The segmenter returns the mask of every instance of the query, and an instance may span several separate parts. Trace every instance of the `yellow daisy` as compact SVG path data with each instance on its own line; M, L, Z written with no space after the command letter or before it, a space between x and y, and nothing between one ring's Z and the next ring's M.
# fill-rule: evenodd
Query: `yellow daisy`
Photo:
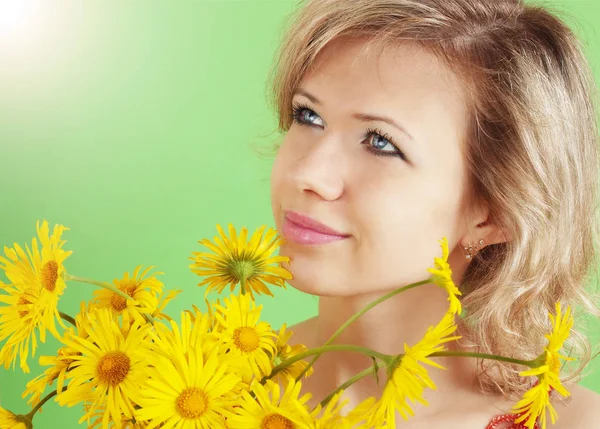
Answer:
M171 317L164 313L164 310L167 304L175 298L178 294L182 292L182 290L170 290L161 293L158 297L158 304L154 312L150 313L150 314L154 319L159 320L163 319L164 320L170 321Z
M452 271L447 261L448 260L449 252L447 239L445 237L440 240L440 244L442 249L442 258L434 258L434 268L429 268L427 271L433 275L433 282L440 287L444 288L448 294L448 300L450 304L450 311L454 314L460 315L462 310L461 303L458 297L461 293L455 284L452 279Z
M41 356L39 360L40 365L45 366L51 366L44 373L27 383L26 389L21 398L29 397L28 404L34 406L38 404L42 395L48 386L52 385L57 380L57 385L56 389L58 393L62 392L64 388L66 378L66 374L74 360L72 356L80 356L81 353L66 346L62 346L58 351L56 356ZM87 331L84 326L89 325L89 321L95 317L95 313L90 313L88 308L84 302L80 302L80 311L75 318L76 328L69 327L63 336L76 335L84 339L88 338Z
M364 421L375 402L375 398L371 397L364 401L344 416L342 412L343 408L347 405L348 400L340 401L341 397L345 391L342 390L335 394L327 404L323 407L319 404L311 413L314 420L310 429L350 429L355 427Z
M307 350L306 346L300 344L290 345L289 342L293 332L289 331L286 331L286 324L283 324L277 336L275 347L275 351L271 358L272 366L274 367L302 352ZM286 367L272 378L273 381L287 384L291 380L295 380L309 363L303 360L302 361L298 361ZM311 367L303 377L309 377L313 372L313 368Z
M272 256L273 252L280 246L281 240L275 229L270 228L265 231L266 226L262 226L254 232L249 242L246 242L248 233L247 228L242 228L240 235L238 236L233 226L229 225L229 238L218 224L217 228L220 237L214 237L214 243L206 239L198 241L215 253L193 252L194 257L189 258L194 262L190 267L198 276L208 276L197 285L201 286L208 285L206 292L208 294L212 290L217 290L220 294L228 284L232 292L238 283L244 282L242 289L253 297L253 293L273 295L266 283L285 288L285 280L293 278L291 274L279 265L283 262L288 262L289 258L281 256Z
M45 219L40 226L39 220L36 225L37 234L41 244L41 251L39 248L37 239L33 237L31 250L26 245L27 255L15 242L15 249L4 248L7 259L0 256L0 269L4 271L13 286L27 291L33 296L38 297L35 302L30 302L35 308L28 310L40 313L39 327L40 331L40 341L45 342L45 330L49 330L56 338L60 336L56 329L55 320L64 328L57 307L58 301L66 286L64 279L65 273L65 268L63 264L67 257L71 255L72 251L65 251L62 247L65 243L61 238L63 232L69 229L61 225L55 225L50 237L48 223Z
M570 396L570 392L565 388L559 378L562 362L574 359L559 353L569 335L574 322L569 306L562 315L560 302L556 302L556 315L548 314L552 325L552 332L545 335L548 343L543 354L538 358L539 366L519 373L523 376L537 376L538 380L537 384L525 393L523 397L513 408L513 412L521 415L514 420L518 423L525 421L525 426L530 429L534 427L538 418L541 429L546 429L546 410L548 410L553 425L557 418L557 414L550 401L550 391L554 390L564 397Z
M27 429L26 421L23 416L19 416L1 407L0 408L0 429Z
M157 337L154 349L161 353L153 353L148 357L151 365L147 372L149 379L141 391L141 396L138 402L141 408L136 411L135 418L149 429L162 426L177 429L213 429L226 428L225 419L228 412L235 404L239 389L240 378L228 370L227 363L219 352L218 348L200 343L188 348L164 346L165 335ZM190 330L183 329L179 332L172 332L173 336L181 337L177 344L189 344L189 340L193 335ZM184 317L189 321L189 314L184 313ZM167 357L163 354L168 350Z
M64 265L64 261L72 254L72 251L66 251L61 247L67 242L61 239L62 233L70 229L60 225L55 225L51 237L49 233L48 221L44 220L41 225L37 222L36 227L38 236L42 247L39 252L36 239L32 240L32 251L30 255L33 267L38 276L41 286L40 304L42 307L42 322L40 326L42 342L44 339L44 332L47 328L56 338L60 337L55 325L56 320L64 329L65 326L61 319L57 308L58 302L66 287L64 279L66 272Z
M129 300L107 289L102 288L94 290L94 299L91 304L96 307L109 309L116 315L121 315L125 317L127 321L137 319L142 323L144 319L142 313L152 314L157 310L159 303L159 295L161 295L163 290L163 283L155 277L163 273L158 272L146 277L153 267L148 267L140 274L141 266L137 266L130 278L129 272L125 272L123 279L114 279L113 283L116 288L133 298L133 300Z
M207 309L205 314L194 304L192 304L192 310L183 310L188 313L189 313L193 321L197 316L203 317L207 317L208 323L208 328L210 332L217 333L222 329L220 325L217 322L214 316L215 312L214 307L222 305L219 298L212 304L205 298L206 307Z
M19 357L20 368L26 373L31 372L27 361L30 351L33 358L38 345L37 328L41 323L42 317L41 308L39 304L40 290L29 286L24 283L17 283L11 286L0 283L0 298L0 314L0 342L6 340L0 351L0 362L7 370L12 364L13 370ZM6 253L12 260L13 256L17 261L21 261L17 254L22 254L23 250L16 244L14 249L5 249ZM22 264L21 268L34 274L30 264ZM0 257L0 263L7 261Z
M265 386L255 381L252 385L250 391L242 391L242 396L239 400L239 406L234 409L235 414L227 419L227 426L231 429L278 429L282 428L289 429L304 429L314 425L314 420L306 408L306 403L311 397L310 392L300 397L301 383L290 382L285 389L282 396L280 386L271 380L267 380Z
M70 380L67 389L57 395L57 402L62 406L71 406L84 401L90 401L89 411L80 419L80 423L89 418L106 401L106 410L101 424L104 429L108 428L109 420L120 421L122 415L129 419L133 418L134 404L139 396L140 387L145 383L148 366L146 362L150 353L149 343L147 335L151 325L147 324L141 326L136 320L129 326L118 326L109 310L103 309L97 311L84 327L89 338L67 334L62 340L65 345L82 354L69 357L74 360L66 378Z
M156 354L160 354L165 357L169 358L174 355L177 356L183 356L188 359L190 350L202 351L204 360L215 352L221 355L225 355L226 349L220 344L218 335L211 331L211 321L208 315L197 312L193 314L189 311L183 311L181 315L181 321L179 325L173 320L170 320L168 325L162 324L155 324L155 331L150 334L153 341L152 351ZM231 361L231 355L226 356L220 356L220 361Z
M47 387L57 381L57 388L58 393L62 392L64 388L66 375L71 363L75 361L70 357L79 353L63 345L58 351L58 356L41 356L39 362L41 366L51 366L44 373L27 383L26 388L22 395L22 398L30 397L27 402L33 407L39 403L42 395Z
M106 400L96 403L92 411L93 403L84 401L83 408L85 412L90 415L87 421L87 429L93 429L102 428L104 423L103 423L106 413ZM109 414L108 425L108 429L136 429L142 427L133 420L121 415L121 419L115 422Z
M389 427L395 427L395 420L396 410L405 420L414 413L409 401L414 403L418 402L428 406L427 402L423 397L423 392L425 388L437 389L435 385L429 376L428 371L422 364L426 364L433 367L445 369L441 366L427 357L431 354L445 350L444 343L461 338L457 336L451 336L457 328L454 322L454 317L453 313L447 313L441 321L434 327L430 327L424 336L415 346L411 347L404 345L405 353L399 356L391 369L391 375L386 383L381 398L375 405L368 422L371 426L382 427L385 422Z
M217 305L215 317L221 328L220 339L229 350L229 354L234 358L243 357L241 361L243 365L240 370L243 374L244 381L249 381L253 375L261 378L265 375L270 373L272 368L270 356L273 356L275 351L274 335L268 323L259 321L262 305L257 307L249 294L238 296L232 295L229 299L225 298L225 307Z

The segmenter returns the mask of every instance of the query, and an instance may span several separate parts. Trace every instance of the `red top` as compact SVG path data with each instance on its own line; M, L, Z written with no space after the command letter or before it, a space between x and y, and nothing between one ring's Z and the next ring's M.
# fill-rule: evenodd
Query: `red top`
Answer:
M514 420L520 415L516 414L505 414L494 417L485 429L527 429L524 422L519 423L515 423ZM540 429L536 421L533 429ZM513 423L507 426L505 423Z

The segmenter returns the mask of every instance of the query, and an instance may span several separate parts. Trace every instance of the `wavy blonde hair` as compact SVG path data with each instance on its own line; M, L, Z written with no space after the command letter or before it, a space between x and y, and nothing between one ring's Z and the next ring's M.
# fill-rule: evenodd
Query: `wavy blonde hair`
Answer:
M470 264L461 287L466 315L459 324L463 338L483 353L506 354L531 360L541 353L546 341L543 334L548 331L548 314L558 300L585 313L600 314L586 286L595 273L598 236L598 137L595 84L578 39L557 15L540 6L527 5L518 0L307 0L290 15L270 76L270 100L278 115L278 131L284 133L291 127L291 97L321 50L336 37L345 36L365 38L370 48L408 41L419 44L433 52L461 77L469 95L470 119L467 152L471 197L489 203L491 220L508 233L509 241L485 247ZM524 368L493 361L481 361L478 378L481 391L519 394L527 387L517 373ZM577 380L591 356L591 345L579 328L582 321L578 318L578 328L573 331L568 347L579 363L563 371L564 381Z

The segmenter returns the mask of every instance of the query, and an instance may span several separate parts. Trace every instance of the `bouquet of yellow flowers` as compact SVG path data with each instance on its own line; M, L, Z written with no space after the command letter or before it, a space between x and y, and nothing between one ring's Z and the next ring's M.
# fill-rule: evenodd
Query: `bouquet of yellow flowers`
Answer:
M428 279L396 289L355 314L321 347L309 349L299 344L289 344L292 334L284 325L277 331L260 318L262 308L253 301L256 294L272 295L269 287L282 287L293 275L281 266L288 258L274 255L282 240L275 230L262 226L249 237L245 227L238 234L231 225L227 235L220 226L214 241L200 240L207 252L193 252L191 269L204 278L200 285L222 293L228 285L232 294L216 302L206 301L205 312L193 305L174 320L165 313L165 306L179 294L179 290L167 290L152 269L139 267L110 283L79 277L66 271L65 262L72 252L65 250L62 235L68 228L56 224L51 235L47 221L37 222L37 236L28 247L5 247L0 266L10 283L0 283L0 361L7 369L18 364L28 374L28 359L34 358L38 341L45 342L47 331L62 343L55 356L42 356L38 361L49 369L29 382L22 396L32 408L26 415L0 408L0 429L31 429L38 410L52 398L61 406L82 405L82 421L92 428L220 428L307 429L394 428L396 412L406 419L413 414L412 404L424 402L423 391L436 387L428 369L443 368L430 359L439 356L467 356L505 361L525 366L522 376L537 377L537 382L512 409L526 428L545 427L547 413L554 423L557 415L549 400L551 389L566 397L569 393L558 379L561 362L570 358L559 354L574 322L568 307L563 313L559 302L550 317L552 329L547 335L547 346L537 359L527 361L501 356L449 351L446 344L457 339L455 317L461 313L460 293L450 274L447 240L441 239L442 258L435 257ZM448 310L416 345L405 344L403 354L388 355L358 346L331 344L348 325L381 302L401 292L430 282L448 291ZM323 353L342 350L363 353L372 358L373 365L348 380L311 409L307 404L310 394L302 392L302 378L311 376L314 362ZM341 397L345 389L359 379L372 375L385 366L387 378L380 398L371 397L349 411ZM78 315L70 316L57 308L68 282L83 282L98 286L91 301L81 303Z

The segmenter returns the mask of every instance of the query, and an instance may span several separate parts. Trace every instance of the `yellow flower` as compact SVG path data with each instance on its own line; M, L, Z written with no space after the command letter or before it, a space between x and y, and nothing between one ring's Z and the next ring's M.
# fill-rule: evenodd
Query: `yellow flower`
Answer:
M62 346L58 351L56 356L41 356L39 360L40 365L45 366L51 366L44 373L27 383L26 389L21 398L31 396L27 402L33 406L38 404L42 395L47 387L57 381L56 389L58 393L62 392L64 388L66 379L66 373L71 369L71 365L74 361L73 356L80 356L81 353L66 346ZM91 314L85 302L80 302L80 311L75 317L76 328L69 327L63 336L76 335L84 339L88 338L86 327L89 325L89 321L97 316L93 311Z
M40 402L41 396L47 387L53 384L56 379L57 383L57 390L59 393L63 391L67 372L70 366L74 361L71 357L79 353L65 346L58 349L58 356L42 356L39 361L40 365L47 366L51 366L44 373L27 383L26 390L22 393L22 398L31 396L27 402L30 406L35 406Z
M373 407L376 398L371 397L363 401L346 415L342 415L342 410L347 404L349 400L339 401L344 391L342 390L334 395L324 408L319 404L311 413L314 420L313 424L309 429L349 429L354 428L361 423L367 418L369 412Z
M559 378L562 362L574 359L559 353L569 335L574 322L569 306L562 315L560 302L556 302L556 315L549 314L549 318L552 324L552 332L545 335L548 341L545 351L538 359L540 365L535 368L521 372L521 376L538 376L538 383L525 393L523 397L513 408L513 412L521 415L514 420L518 423L525 421L525 427L532 429L539 417L540 429L546 429L546 410L548 410L552 423L556 422L557 414L550 401L550 391L554 390L564 397L571 395L563 385Z
M27 429L27 425L25 424L25 420L22 416L18 416L11 412L0 407L0 429Z
M171 317L164 313L164 310L167 304L177 296L183 290L170 290L161 293L158 298L158 303L157 307L154 312L150 313L150 314L154 319L159 320L163 319L169 321L171 320Z
M139 395L140 386L145 382L148 368L146 361L150 353L147 334L152 325L146 324L142 326L135 320L130 326L118 326L109 310L103 309L97 311L87 324L83 325L88 338L66 334L62 340L65 345L82 354L69 357L74 360L66 377L70 380L68 388L57 396L57 402L62 406L71 406L84 401L91 402L88 412L80 419L80 423L92 416L96 410L106 402L107 406L102 421L102 428L107 429L110 420L116 422L121 421L122 415L129 419L133 418L134 404Z
M173 321L171 330L161 329L157 330L153 351L149 357L150 367L148 371L149 380L141 391L141 397L138 403L141 408L136 411L135 420L147 423L148 428L160 427L163 423L168 428L181 428L214 429L225 428L225 415L235 404L239 390L240 378L229 371L228 361L212 343L203 341L207 338L205 330L207 320L197 316L192 323L190 313L184 312L182 316L182 325L181 330Z
M33 358L37 348L37 328L41 323L42 313L39 304L40 293L39 288L35 289L23 283L17 283L11 287L0 282L0 290L6 294L0 294L0 303L5 305L0 306L0 341L7 339L0 351L0 363L7 369L12 365L14 369L18 356L21 369L26 373L31 372L27 362L30 350ZM22 250L19 246L15 245L16 250L5 248L6 254L18 260L17 254L22 254ZM22 269L29 269L34 274L30 264L23 264Z
M64 261L72 252L61 249L65 242L61 240L62 233L69 228L56 224L50 237L48 223L45 219L40 225L39 220L36 225L37 234L41 244L41 251L37 239L33 237L31 250L26 246L27 254L15 242L14 249L4 247L6 258L0 256L0 270L3 270L12 284L12 288L4 288L12 296L1 300L6 303L21 306L19 311L12 310L2 310L2 326L0 330L0 340L8 335L12 336L7 349L0 353L3 363L14 362L18 349L20 356L20 363L23 370L29 372L26 360L28 355L28 344L31 340L32 356L36 345L36 338L32 330L36 328L40 328L40 341L45 342L46 330L49 330L56 338L60 336L56 328L55 320L64 328L57 307L58 302L66 287L64 279L65 274ZM23 318L23 326L15 327L14 323Z
M105 400L95 404L84 400L83 408L85 412L89 414L89 417L87 421L87 429L94 429L103 427L103 421L106 414L106 408L107 404ZM108 428L113 429L134 429L140 427L136 425L133 420L121 415L121 419L115 422L110 416L108 420ZM92 411L92 406L94 407Z
M286 324L283 324L278 334L275 346L275 351L272 357L272 366L274 367L308 349L302 344L289 345L289 341L293 333L290 331L286 331ZM302 360L287 366L280 372L271 379L276 382L280 382L286 384L291 380L295 380L297 376L301 373L308 364L306 361ZM313 372L313 368L311 367L303 377L309 377Z
M445 369L441 366L427 357L431 354L445 350L444 343L460 338L459 336L451 336L457 328L454 322L454 317L453 313L447 313L441 321L434 327L429 327L425 335L415 346L411 347L404 345L405 351L404 355L400 355L391 369L391 375L386 383L382 396L375 406L369 418L369 425L373 427L382 427L385 423L390 427L395 427L395 416L397 410L405 420L414 413L409 402L429 405L423 397L424 388L436 389L435 385L431 379L426 368L421 364L426 364L433 367Z
M140 275L141 266L137 266L130 278L129 272L125 272L123 279L114 279L113 283L116 288L133 298L133 300L129 300L107 289L96 289L94 292L94 299L91 304L96 307L109 309L116 315L122 315L128 321L136 319L143 323L142 313L153 314L157 309L159 304L158 297L162 292L163 288L163 283L154 277L164 273L158 272L146 277L153 267L148 267Z
M181 321L179 325L173 320L168 321L168 326L164 324L155 324L155 331L150 334L153 341L152 349L154 354L159 354L169 359L173 356L182 356L189 360L189 356L190 350L202 351L202 357L205 361L213 352L220 354L226 354L226 349L219 342L219 336L211 331L211 321L209 316L198 311L194 314L188 310L181 313ZM225 356L221 356L220 360L229 364L233 359L229 353Z
M229 350L229 354L235 358L241 357L243 366L239 368L245 381L249 381L252 376L261 377L270 373L272 368L270 356L274 354L275 346L273 337L275 337L268 323L259 321L262 305L257 307L248 294L238 296L232 295L229 299L225 298L225 307L218 305L214 306L217 310L215 317L221 328L219 333L221 341Z
M273 252L278 248L281 242L276 230L270 228L265 231L266 226L262 226L254 232L249 242L246 242L248 231L243 227L238 237L233 226L229 225L229 238L221 227L217 225L220 237L215 237L213 243L206 239L198 241L215 253L193 252L194 256L190 258L194 263L189 267L200 276L208 276L198 286L208 285L206 292L208 294L212 290L217 290L220 294L228 284L232 292L237 284L244 281L244 289L253 299L253 292L273 296L266 283L285 288L285 280L292 278L291 274L279 264L283 262L288 262L289 258L281 256L272 256Z
M435 267L427 269L433 276L433 282L447 291L448 295L448 300L450 304L450 311L454 314L460 315L462 310L461 303L458 297L461 293L455 284L452 279L452 271L447 261L448 260L449 252L447 239L445 237L440 240L440 244L442 249L442 258L434 258Z
M255 398L247 391L242 391L242 396L239 401L239 406L234 409L235 414L228 418L227 424L230 429L278 429L282 428L289 429L304 429L313 425L313 419L306 408L306 403L311 397L310 392L299 398L302 383L289 382L282 395L280 386L269 379L264 385L254 381L251 387L251 391Z
M344 391L342 390L335 395L334 395L324 408L320 404L310 413L314 419L314 425L312 429L346 429L348 426L344 418L341 414L342 408L348 404L348 399L340 403L340 399Z
M66 251L61 247L67 242L61 239L62 233L70 229L60 225L54 225L52 236L49 235L49 229L48 222L44 220L40 226L38 221L36 226L37 232L42 248L40 253L36 240L32 240L32 262L42 287L41 290L40 303L42 307L42 323L40 327L42 332L47 328L56 338L60 337L56 329L55 320L64 328L65 326L62 321L57 308L58 302L66 287L64 277L66 272L63 262L73 253L70 251Z

